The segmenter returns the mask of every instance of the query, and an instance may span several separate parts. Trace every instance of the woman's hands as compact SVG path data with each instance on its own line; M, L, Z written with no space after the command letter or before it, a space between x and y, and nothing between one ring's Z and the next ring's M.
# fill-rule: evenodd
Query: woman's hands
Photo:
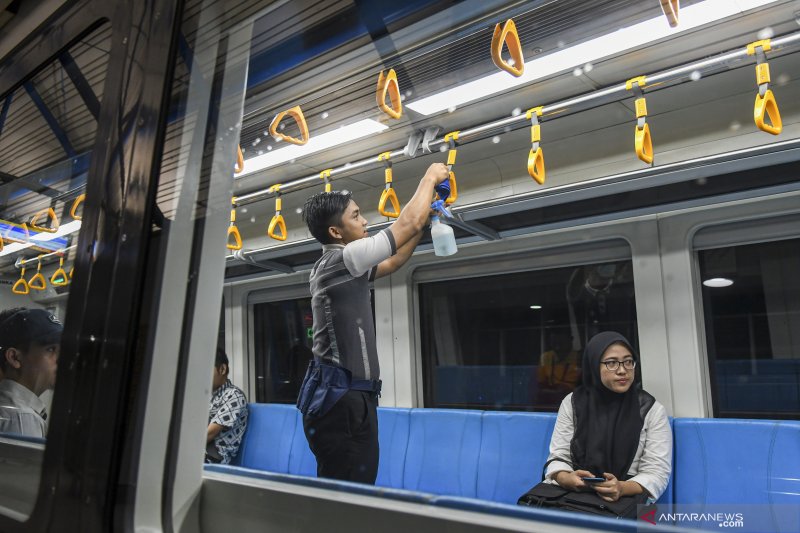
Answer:
M612 473L602 473L606 481L597 483L587 483L581 478L588 477L595 477L591 472L584 470L570 471L560 471L554 477L555 481L562 487L568 490L577 491L582 491L593 490L603 499L610 502L618 501L620 497L643 493L643 489L638 483L631 481L620 481Z

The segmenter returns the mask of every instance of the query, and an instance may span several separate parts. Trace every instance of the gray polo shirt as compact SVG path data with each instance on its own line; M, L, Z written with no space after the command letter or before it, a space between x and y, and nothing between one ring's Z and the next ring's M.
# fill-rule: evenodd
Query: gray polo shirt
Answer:
M351 372L353 379L377 380L380 376L376 345L374 322L370 298L369 283L374 280L378 264L396 253L396 246L392 232L388 228L375 235L343 245L323 245L323 253L310 274L314 334L312 351L316 359L322 362L345 368Z
M5 379L0 382L0 432L10 433L33 437L45 437L47 432L46 407L43 401L35 394L24 386L10 379Z

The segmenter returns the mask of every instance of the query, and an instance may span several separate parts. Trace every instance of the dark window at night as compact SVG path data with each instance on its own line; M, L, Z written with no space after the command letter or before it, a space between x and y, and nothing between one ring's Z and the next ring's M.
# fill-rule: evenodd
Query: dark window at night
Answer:
M425 407L556 411L561 400L580 382L580 356L588 338L600 331L613 330L621 333L638 345L632 266L630 261L616 262L419 284L424 392Z
M708 355L715 416L751 418L797 418L800 414L800 278L800 239L699 251Z

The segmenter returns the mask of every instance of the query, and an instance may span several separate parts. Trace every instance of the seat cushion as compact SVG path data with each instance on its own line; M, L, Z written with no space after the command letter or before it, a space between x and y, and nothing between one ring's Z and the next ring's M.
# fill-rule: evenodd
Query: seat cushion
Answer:
M248 423L239 452L232 464L254 469L275 472L288 473L290 452L292 448L297 418L296 414L297 410L294 405L249 403L248 408Z
M403 479L406 461L406 450L408 445L410 408L378 408L378 418L380 457L376 485L385 487L398 488L403 488Z

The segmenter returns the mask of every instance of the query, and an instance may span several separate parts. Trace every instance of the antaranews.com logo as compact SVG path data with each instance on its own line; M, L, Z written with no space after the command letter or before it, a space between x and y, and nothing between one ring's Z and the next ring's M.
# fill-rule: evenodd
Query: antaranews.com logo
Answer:
M639 524L668 525L694 529L718 531L723 530L732 530L748 533L773 532L777 531L788 532L800 532L800 514L795 506L787 505L746 505L726 504L688 505L678 504L668 505L660 504L639 506L637 515Z

